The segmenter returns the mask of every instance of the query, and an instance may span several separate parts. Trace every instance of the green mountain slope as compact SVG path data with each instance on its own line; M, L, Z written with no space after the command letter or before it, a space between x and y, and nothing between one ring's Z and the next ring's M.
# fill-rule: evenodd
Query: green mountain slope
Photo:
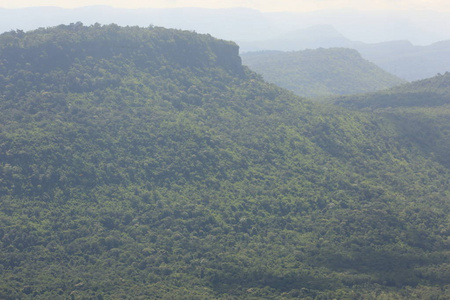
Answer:
M335 103L347 108L358 109L363 109L372 111L381 109L406 108L413 108L438 107L450 104L450 72L443 75L438 75L434 77L398 86L384 91L363 95L349 96L338 98Z
M364 60L358 52L354 50L341 48L332 48L328 49L321 49L290 52L281 52L271 51L247 53L242 55L243 63L248 66L253 70L263 75L266 80L279 86L288 89L301 96L314 97L370 92L387 88L404 83L404 81L395 76L384 71L375 65L366 60Z
M407 84L384 91L371 94L338 98L335 100L335 104L355 110L369 111L377 113L389 118L396 123L397 128L407 136L429 156L434 157L449 168L450 166L450 72L445 74Z
M449 169L424 153L399 131L392 120L334 107L314 105L264 81L241 65L237 45L190 32L163 29L73 24L28 32L11 32L0 35L0 299L205 299L372 298L376 297L413 299L449 296Z

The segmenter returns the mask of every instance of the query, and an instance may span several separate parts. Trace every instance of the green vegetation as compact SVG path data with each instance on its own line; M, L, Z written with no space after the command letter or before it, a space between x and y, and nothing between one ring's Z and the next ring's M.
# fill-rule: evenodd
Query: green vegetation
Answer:
M0 36L0 299L287 299L433 299L450 297L449 246L449 167L424 152L390 119L330 106L319 106L263 81L260 76L241 66L236 44L189 32L164 29L73 24L28 32L13 31Z
M321 97L334 95L355 94L380 90L404 83L404 81L393 75L388 73L366 60L355 50L340 48L321 49L290 52L268 51L246 53L242 55L243 63L248 66L254 71L263 75L265 80L292 91L300 96L311 97Z
M450 72L427 79L410 83L384 91L370 94L337 98L334 100L335 104L354 110L360 110L379 114L389 119L396 125L397 129L403 135L409 137L410 141L420 149L427 157L433 157L447 167L450 167Z

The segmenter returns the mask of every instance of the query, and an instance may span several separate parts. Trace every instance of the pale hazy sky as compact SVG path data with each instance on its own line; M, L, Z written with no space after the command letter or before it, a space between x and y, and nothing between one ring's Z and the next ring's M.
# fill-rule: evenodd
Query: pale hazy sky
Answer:
M234 7L247 7L257 9L263 11L308 11L326 9L342 9L375 10L387 9L400 10L434 10L444 12L450 12L450 0L75 0L0 0L0 8L16 8L42 6L55 6L59 7L70 8L94 5L107 5L115 7L128 8L154 8L187 7L221 8Z

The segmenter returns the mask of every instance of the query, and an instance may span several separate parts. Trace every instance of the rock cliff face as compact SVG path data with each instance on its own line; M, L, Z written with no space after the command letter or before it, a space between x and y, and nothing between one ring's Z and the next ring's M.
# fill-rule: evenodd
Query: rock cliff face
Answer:
M222 41L220 42L214 42L212 48L217 57L216 62L219 65L233 72L237 75L242 75L243 73L241 58L239 55L239 47L235 43Z

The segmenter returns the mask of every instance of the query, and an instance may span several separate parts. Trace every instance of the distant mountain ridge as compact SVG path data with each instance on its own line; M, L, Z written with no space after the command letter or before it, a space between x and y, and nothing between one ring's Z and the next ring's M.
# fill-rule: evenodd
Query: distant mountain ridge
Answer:
M270 50L287 51L298 51L308 49L342 47L351 47L354 43L345 37L331 25L317 25L301 29L278 36L269 40L253 41L237 41L240 46L243 53L249 52Z
M145 27L152 25L195 31L200 33L211 34L216 37L237 42L241 48L241 52L269 50L296 51L307 49L338 47L357 49L363 57L376 64L385 70L405 80L419 80L449 71L450 57L449 45L450 35L444 28L450 28L450 14L430 11L382 11L376 12L344 10L330 10L302 13L276 12L272 13L264 13L257 10L245 8L215 9L190 8L154 9L123 9L106 6L90 6L73 9L64 9L56 7L39 7L19 9L0 9L0 32L19 29L25 31L43 27L74 23L80 21L87 25L98 23L102 24L135 25ZM417 46L409 45L403 40L409 40L413 43L427 46Z
M297 51L309 49L336 47L341 47L355 49L366 59L374 63L383 69L405 80L412 81L431 77L439 73L444 73L450 70L450 40L437 42L427 46L417 46L408 41L393 41L371 44L348 40L332 26L326 25L321 26L315 26L298 31L283 35L283 37L274 38L261 41L241 42L241 51L246 52L269 50L286 51Z
M433 43L427 46L416 46L407 41L397 41L375 44L356 44L352 47L357 49L365 58L373 62L392 74L409 81L419 80L435 76L439 73L450 72L450 40Z
M252 52L241 54L244 64L263 76L266 80L292 91L298 95L306 97L321 97L333 95L355 94L380 90L404 83L401 79L383 70L374 64L362 58L356 50L341 48L332 48L328 49L322 49L287 52L268 51L264 52Z
M198 8L173 8L159 9L155 8L129 9L114 8L109 6L88 6L72 9L66 9L55 7L35 7L19 9L8 9L0 8L0 32L18 29L27 31L41 27L45 27L73 23L80 21L88 25L96 23L106 24L115 23L119 25L136 25L145 27L151 24L165 27L189 30L195 30L202 33L209 33L217 37L237 41L257 41L273 38L302 29L318 25L330 24L336 28L352 41L362 41L368 43L376 43L393 40L411 40L414 44L427 45L437 41L450 39L449 33L441 29L450 27L450 14L432 11L367 11L345 10L322 10L302 13L284 12L261 12L255 9L243 8L212 9Z

